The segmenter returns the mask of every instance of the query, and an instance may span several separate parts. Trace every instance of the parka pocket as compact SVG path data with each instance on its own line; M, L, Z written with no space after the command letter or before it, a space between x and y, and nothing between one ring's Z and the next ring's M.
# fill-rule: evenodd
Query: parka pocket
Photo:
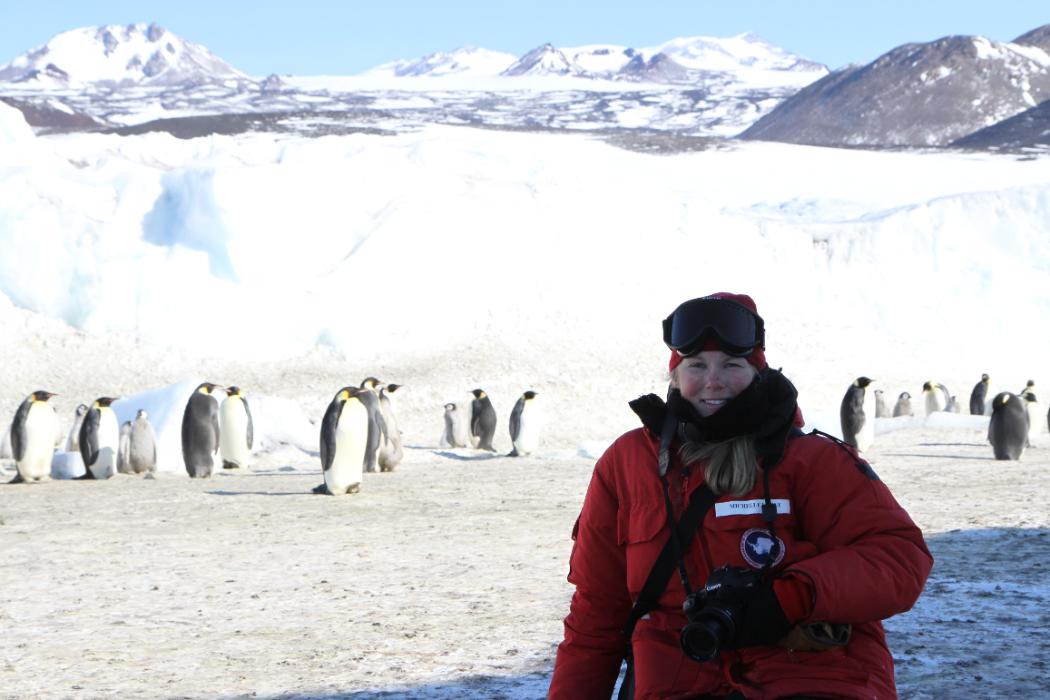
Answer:
M648 504L638 504L621 511L618 523L618 542L625 550L626 555L628 588L633 596L637 596L667 540L667 518L665 510L661 507Z

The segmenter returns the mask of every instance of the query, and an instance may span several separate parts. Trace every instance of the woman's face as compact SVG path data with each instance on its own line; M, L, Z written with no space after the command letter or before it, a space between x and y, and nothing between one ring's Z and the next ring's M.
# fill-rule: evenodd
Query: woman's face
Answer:
M678 388L684 398L694 405L702 416L709 416L715 413L730 399L736 396L748 387L757 373L756 368L743 358L730 356L719 350L706 350L685 359L675 368L671 383Z

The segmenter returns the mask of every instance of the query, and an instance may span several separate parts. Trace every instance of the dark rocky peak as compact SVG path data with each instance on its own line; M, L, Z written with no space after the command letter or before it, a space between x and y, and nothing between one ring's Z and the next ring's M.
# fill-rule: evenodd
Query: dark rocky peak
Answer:
M895 48L865 66L851 66L831 74L798 92L741 134L743 138L782 141L820 145L911 146L946 145L959 138L1032 107L1050 95L1050 63L1014 45L974 36L948 36L931 42L908 44Z
M1050 53L1050 24L1046 24L1023 34L1014 39L1012 43L1037 47Z

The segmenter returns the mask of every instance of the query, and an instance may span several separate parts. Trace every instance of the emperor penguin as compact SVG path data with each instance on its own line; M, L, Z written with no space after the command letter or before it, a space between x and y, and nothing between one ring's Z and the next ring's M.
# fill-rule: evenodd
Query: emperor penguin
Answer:
M891 417L891 413L886 402L883 390L879 389L874 390L875 398L875 418L886 418Z
M874 380L864 376L859 376L847 390L842 400L840 408L840 419L843 439L846 443L856 447L858 451L866 451L873 443L875 435L874 431L876 410L874 389L870 387Z
M99 397L93 403L86 414L79 433L79 447L86 471L79 479L107 479L117 473L117 463L120 441L120 429L117 417L110 405L118 399L111 397Z
M1023 405L1023 401L1017 396L1009 392L1001 392L992 400L992 413L989 424L988 439L992 446L995 458L999 460L1018 460L1024 451L1028 433L1028 416Z
M383 429L378 450L377 462L381 471L386 472L392 471L401 461L404 455L400 429L394 411L394 401L393 396L401 386L396 384L388 384L380 388L378 397L380 411L383 421Z
M893 417L908 416L913 416L914 412L911 405L911 396L909 392L905 391L900 394L894 408L893 413Z
M73 422L68 434L64 447L64 451L69 452L79 452L79 432L85 416L88 411L88 405L81 403L76 407Z
M977 382L972 390L969 401L969 409L971 415L984 415L986 399L990 380L988 374L984 373L981 377L981 381Z
M211 476L214 464L214 458L219 449L220 438L218 417L219 409L214 393L219 386L210 382L202 382L194 391L188 400L184 411L181 430L182 451L185 468L191 478L206 478Z
M512 410L509 423L509 430L512 443L512 450L508 456L525 456L535 451L538 446L541 423L541 417L536 400L537 392L527 389L516 402Z
M253 438L253 423L249 404L238 386L230 386L225 389L226 396L221 404L219 421L220 451L224 469L245 468L249 467Z
M933 381L926 381L923 386L923 392L925 415L930 415L931 413L944 411L948 409L950 398L946 388L942 385Z
M1042 411L1036 395L1034 391L1034 381L1030 383L1020 396L1024 404L1029 423L1028 432L1028 443L1025 447L1030 447L1032 441L1040 431Z
M117 472L123 474L128 474L132 473L130 469L130 440L132 429L132 425L131 421L125 421L120 425L118 456L117 461Z
M439 444L443 447L467 447L470 441L469 431L471 403L461 403L449 402L444 405L444 430Z
M478 439L477 448L495 452L492 442L495 433L497 421L496 413L488 396L484 390L475 388L472 392L475 398L472 403L471 435Z
M339 390L328 406L321 423L319 444L324 483L315 488L313 492L340 495L359 492L365 463L369 461L369 451L374 449L369 442L371 418L367 403L377 401L376 397L372 390L348 386ZM375 454L370 456L374 464Z
M58 419L53 407L47 401L57 394L42 390L36 390L22 402L17 410L9 430L13 458L16 463L17 473L10 483L43 481L50 478L52 460L55 449L55 443L60 434Z
M369 424L366 453L365 458L364 471L368 473L376 472L380 447L385 429L378 399L380 388L384 385L377 377L369 376L362 381L359 388L366 390L372 399L365 395L359 397L368 410Z
M128 458L131 473L138 474L155 472L157 461L157 452L155 432L148 418L147 410L139 409L132 424L129 442L129 454Z

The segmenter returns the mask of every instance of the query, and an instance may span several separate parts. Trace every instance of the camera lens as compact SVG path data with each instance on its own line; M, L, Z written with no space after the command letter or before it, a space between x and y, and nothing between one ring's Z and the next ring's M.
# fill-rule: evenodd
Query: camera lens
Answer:
M697 615L697 619L683 627L680 637L680 644L685 654L694 660L703 662L712 660L716 657L724 641L731 636L734 626L732 618L728 611L714 606L707 606Z

